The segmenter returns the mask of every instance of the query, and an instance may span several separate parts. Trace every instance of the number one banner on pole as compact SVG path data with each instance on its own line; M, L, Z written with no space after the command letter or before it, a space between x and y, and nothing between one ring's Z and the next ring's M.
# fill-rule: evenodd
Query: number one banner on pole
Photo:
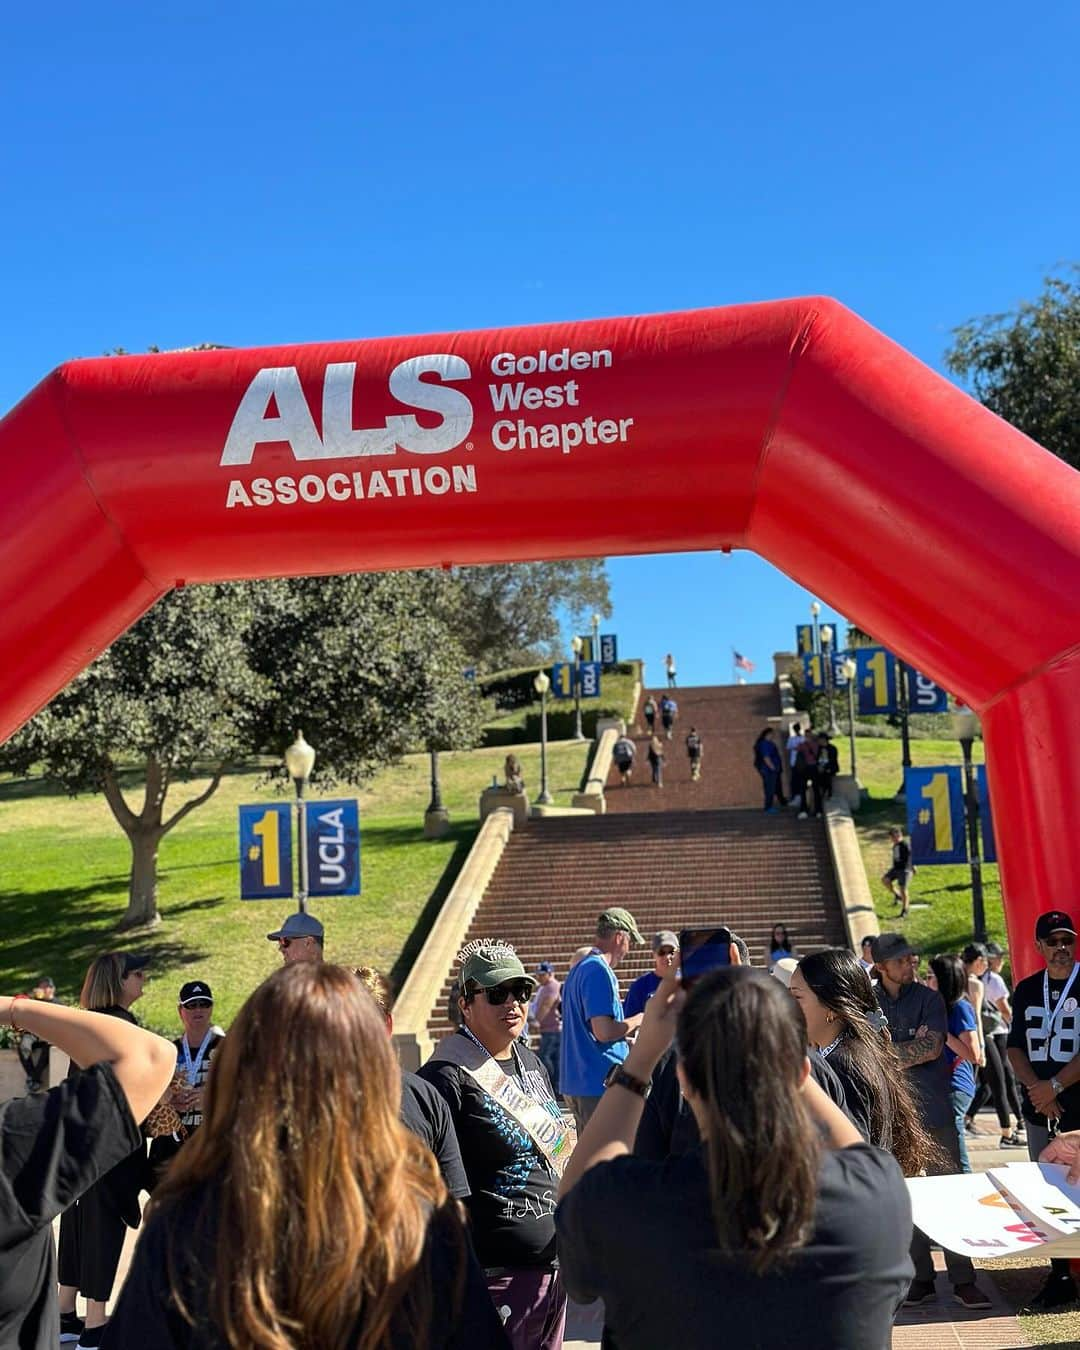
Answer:
M803 654L802 659L804 689L808 692L820 692L826 688L824 673L823 658L820 654Z
M293 893L291 808L286 802L277 804L241 805L239 811L240 893L244 900L290 897Z
M796 625L796 652L801 656L813 654L814 650L814 629L812 624Z
M905 768L904 775L908 832L911 840L912 860L915 864L964 863L968 858L964 806L963 771L959 766Z
M985 765L975 765L976 790L979 812L979 822L982 840L982 854L984 862L997 863L996 847L993 828L992 807L990 797L987 770Z
M898 711L898 687L896 658L882 647L855 648L856 674L857 710L862 715L892 714Z

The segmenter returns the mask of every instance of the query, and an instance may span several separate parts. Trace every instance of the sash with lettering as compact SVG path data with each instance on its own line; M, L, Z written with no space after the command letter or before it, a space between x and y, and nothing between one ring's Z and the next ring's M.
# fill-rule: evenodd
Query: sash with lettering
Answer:
M577 1142L575 1126L564 1120L554 1099L545 1088L542 1099L522 1090L512 1076L505 1074L487 1050L467 1030L442 1038L432 1057L433 1061L445 1061L458 1065L526 1131L555 1175L561 1177ZM526 1084L536 1077L523 1069L515 1045L511 1049Z

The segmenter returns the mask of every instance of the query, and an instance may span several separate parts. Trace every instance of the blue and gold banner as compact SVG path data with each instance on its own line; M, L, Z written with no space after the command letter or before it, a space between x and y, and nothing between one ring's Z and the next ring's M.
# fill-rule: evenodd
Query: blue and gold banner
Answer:
M361 890L360 843L358 804L355 799L311 801L305 802L305 825L307 849L308 894L314 896L343 895L359 895Z
M292 895L292 839L290 806L286 803L241 805L239 811L240 891L242 900L280 898Z
M977 765L975 768L976 790L979 812L979 823L981 828L982 854L984 861L997 863L996 846L993 827L992 806L990 797L987 770L986 765Z
M802 655L803 688L808 692L820 692L826 689L824 660L823 655L816 653Z
M948 693L930 678L921 674L912 667L907 667L908 681L908 700L910 713L944 713L948 711Z
M617 650L618 650L617 635L613 634L600 634L600 661L603 666L610 666L616 664L618 659Z
M551 696L557 699L565 699L574 697L574 662L560 662L554 664L551 669Z
M915 864L963 863L968 860L965 824L963 770L958 766L905 768L904 777L908 832L911 840L912 860Z
M899 708L897 666L896 658L882 647L861 647L854 650L856 665L856 689L857 711L862 715L895 714Z

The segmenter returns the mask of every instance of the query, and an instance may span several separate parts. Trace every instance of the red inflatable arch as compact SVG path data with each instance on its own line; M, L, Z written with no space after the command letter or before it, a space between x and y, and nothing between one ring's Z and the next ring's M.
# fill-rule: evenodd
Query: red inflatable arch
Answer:
M0 528L5 546L0 588L0 739L9 735L170 587L188 582L514 560L743 547L759 552L979 711L992 773L997 836L1015 964L1030 970L1032 917L1052 905L1080 908L1080 853L1075 832L1080 791L1080 476L830 299L810 299L659 316L324 345L135 356L71 362L55 370L0 423Z

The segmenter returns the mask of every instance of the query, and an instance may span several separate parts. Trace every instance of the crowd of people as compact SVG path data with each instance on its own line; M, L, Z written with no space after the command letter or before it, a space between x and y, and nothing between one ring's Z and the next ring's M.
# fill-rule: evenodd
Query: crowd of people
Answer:
M904 1177L960 1172L981 1084L998 1107L1002 1138L1080 1169L1080 1048L1075 925L1064 911L1041 915L1034 934L1046 968L1009 991L999 970L1004 953L978 946L935 956L921 979L918 955L900 932L869 937L859 955L839 947L802 954L783 923L767 937L767 968L753 969L744 938L728 932L707 973L684 979L679 933L665 928L651 938L653 965L621 998L616 968L644 938L631 912L611 906L563 978L548 960L529 972L510 943L479 939L458 954L457 1025L416 1074L402 1073L392 1049L393 994L383 973L326 962L324 929L310 913L295 914L271 934L283 963L250 997L226 1033L213 1024L214 995L205 980L187 980L178 991L179 1036L171 1043L138 1028L131 1010L146 984L147 958L107 952L88 969L77 1011L42 996L0 998L0 1022L70 1055L73 1070L58 1086L0 1105L0 1346L165 1347L483 1347L559 1350L569 1297L604 1300L607 1344L623 1349L712 1345L716 1326L735 1344L787 1345L793 1321L810 1350L884 1350L897 1310L938 1296L928 1238L913 1228ZM991 1306L966 1255L945 1253L953 1298L968 1311ZM1035 1304L1057 1308L1078 1294L1067 1264L1055 1263ZM111 1318L105 1319L126 1225L143 1229ZM49 1226L60 1215L58 1263Z

